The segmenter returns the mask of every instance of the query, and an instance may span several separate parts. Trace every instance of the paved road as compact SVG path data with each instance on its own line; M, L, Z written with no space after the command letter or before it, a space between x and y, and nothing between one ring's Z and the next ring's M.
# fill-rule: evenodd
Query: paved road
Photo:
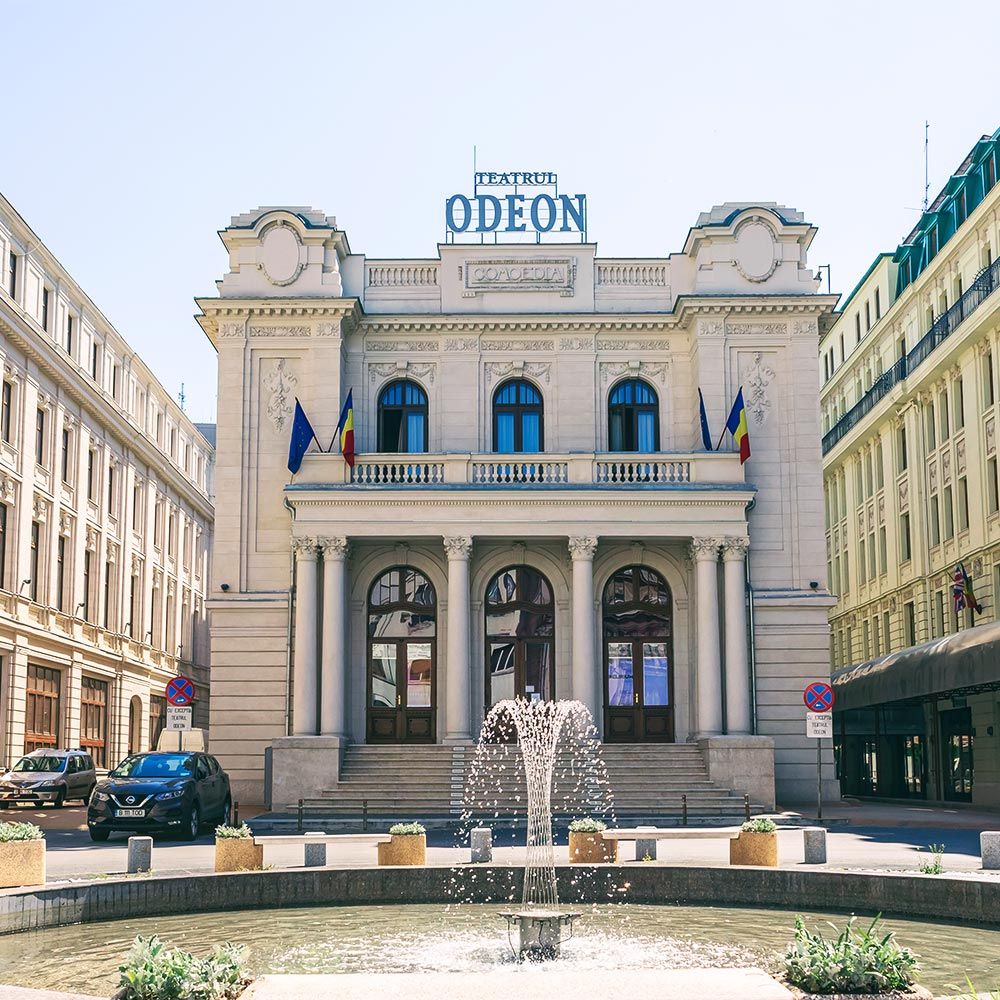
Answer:
M970 871L980 869L978 827L945 828L930 826L859 826L840 823L828 835L828 867L914 870L929 856L929 844L944 844L944 866L948 871ZM85 826L85 810L80 806L56 810L38 810L21 808L0 813L2 817L33 821L45 830L48 844L47 863L49 880L60 880L77 876L118 873L126 870L126 834L115 834L105 845L91 842ZM193 843L164 838L154 841L153 869L158 873L210 871L214 863L214 836L208 829ZM660 845L659 860L683 864L728 864L728 841L722 840L667 841ZM428 863L445 865L468 862L468 850L455 847L452 833L432 831L429 835ZM375 862L375 849L371 844L329 847L328 860L331 865L368 866ZM496 863L523 864L523 835L497 834L494 855ZM782 864L802 864L802 838L799 830L782 830L778 847ZM268 847L267 862L281 868L302 865L302 848L294 846ZM634 845L622 844L621 860L634 860ZM556 862L568 862L565 845L556 848ZM986 823L1000 829L1000 823Z

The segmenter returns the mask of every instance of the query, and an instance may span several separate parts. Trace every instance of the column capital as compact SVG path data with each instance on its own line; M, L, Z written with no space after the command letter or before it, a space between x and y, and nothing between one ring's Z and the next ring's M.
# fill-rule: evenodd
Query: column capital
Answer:
M719 538L708 537L700 538L696 537L691 539L689 550L690 558L696 562L705 561L717 561L721 542Z
M571 556L573 560L592 560L595 554L598 544L598 539L594 537L580 536L571 536L568 540L568 545Z
M466 560L470 557L473 543L473 539L468 536L445 536L443 541L449 560Z
M321 536L315 540L318 547L322 553L325 559L345 559L349 553L350 547L349 540L345 537L325 537Z
M746 555L749 548L749 539L745 537L725 537L722 542L722 553L724 561L742 561Z
M316 561L318 557L318 541L316 537L302 536L292 538L292 546L296 556L297 561Z

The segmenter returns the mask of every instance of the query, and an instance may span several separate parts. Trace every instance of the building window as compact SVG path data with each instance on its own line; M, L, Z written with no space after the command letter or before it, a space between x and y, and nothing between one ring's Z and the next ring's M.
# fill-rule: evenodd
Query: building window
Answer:
M916 632L915 603L909 602L904 605L903 611L904 641L904 647L910 647L916 644Z
M49 288L43 288L42 293L42 326L46 333L49 329L50 293Z
M659 411L657 394L649 384L641 380L634 379L618 383L612 390L609 397L608 422L609 450L613 452L631 452L647 453L659 451Z
M109 463L107 474L107 479L108 491L107 496L108 512L110 516L117 516L117 506L116 502L117 496L116 486L115 465Z
M871 327L871 313L869 301L865 301L865 325L866 333Z
M861 336L861 327L860 312L855 314L855 321L856 343L860 342Z
M907 436L905 426L901 426L898 430L897 435L897 474L907 470L908 466L908 459Z
M900 535L900 554L901 562L906 562L910 560L911 556L910 519L909 513L904 513L900 515L899 523Z
M149 713L149 746L151 750L156 748L161 734L165 728L166 706L166 700L164 696L151 695Z
M93 553L89 550L84 551L83 576L83 606L84 620L89 622L91 618L92 573Z
M862 624L862 660L867 662L871 657L871 630L869 621L865 620Z
M57 540L57 559L56 592L57 606L59 610L65 612L66 608L65 588L66 578L65 572L66 568L66 560L67 538L60 534Z
M400 380L391 383L381 391L378 401L377 449L380 453L422 453L428 450L428 402L426 393L417 383L407 380ZM186 467L190 450L186 448Z
M998 466L997 457L988 459L987 467L988 513L993 514L1000 510L1000 479L998 479Z
M954 412L954 423L956 432L964 427L965 422L964 409L964 389L963 380L960 375L954 382L953 400Z
M55 748L60 743L58 731L60 718L60 671L28 663L24 752L29 753L37 749Z
M62 431L61 470L62 481L68 485L70 481L71 432L65 428Z
M113 619L112 612L113 578L113 571L114 567L112 562L109 560L105 562L103 603L104 609L103 625L106 630L111 629Z
M73 351L74 323L74 317L70 315L67 315L66 324L66 350L68 354L72 355Z
M892 650L891 631L891 625L890 612L886 611L882 615L883 621L882 631L884 647L884 652L889 654Z
M884 486L884 460L882 442L880 437L876 442L874 452L875 474L875 483L876 489L881 490Z
M994 405L995 400L995 388L993 364L993 354L992 349L988 349L983 358L983 389L984 403L986 407Z
M880 573L884 575L887 571L888 567L887 546L887 531L884 524L879 529L879 545L880 567Z
M114 399L118 401L118 382L119 368L118 364L113 364L111 372L111 393Z
M172 558L176 556L176 515L172 512L167 519L167 554Z
M949 401L947 388L942 393L939 403L940 436L942 441L947 440L950 435L950 430Z
M128 631L131 638L136 639L141 627L141 608L139 604L141 592L140 578L138 574L133 574L130 578L130 595L129 600L130 614L129 627Z
M100 345L95 342L92 347L91 358L91 375L94 381L98 381L99 369Z
M91 755L97 768L107 768L108 682L84 676L81 680L81 747Z
M2 397L0 397L0 434L2 434L3 441L7 443L11 443L12 419L12 404L13 386L10 381L4 379L2 387Z
M9 254L8 289L11 299L16 298L17 256L12 250Z
M943 491L944 505L944 523L943 538L950 539L954 537L954 516L953 493L951 485L945 487Z
M29 595L32 601L37 603L39 592L40 544L40 537L41 527L39 521L32 521L30 532Z
M7 528L8 508L6 504L0 504L0 589L6 589L6 564L7 542Z
M958 531L963 532L969 528L969 508L967 479L963 477L958 480Z
M864 585L867 581L867 565L865 545L863 537L858 544L858 551L859 555L858 564L858 581L859 585Z
M36 412L35 456L37 464L44 466L45 462L45 411L39 407Z
M133 487L132 510L132 528L137 531L141 531L141 522L142 518L141 514L142 502L142 487L140 483L136 482Z
M937 443L936 438L935 405L932 399L927 405L925 409L925 418L927 441L927 447L931 449L935 448Z
M96 482L95 453L94 449L88 449L87 480L87 496L89 501L94 501L96 496Z
M544 449L543 406L539 391L530 383L523 380L513 380L504 383L495 391L493 402L493 450L497 453L538 453Z
M932 547L940 544L941 537L940 530L940 513L938 496L936 494L930 497L930 512L929 516L930 526L930 543Z
M875 314L876 323L880 319L881 315L880 290L877 286L874 292Z
M934 610L933 633L932 637L942 637L945 633L945 621L944 592L939 590L934 595Z

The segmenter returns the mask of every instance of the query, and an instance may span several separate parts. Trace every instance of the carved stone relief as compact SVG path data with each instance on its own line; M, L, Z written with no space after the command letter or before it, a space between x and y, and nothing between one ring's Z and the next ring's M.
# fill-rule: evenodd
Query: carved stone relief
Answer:
M293 414L294 388L297 383L297 377L290 371L288 359L281 358L263 380L263 387L269 395L265 402L265 412L275 430L280 433L284 431Z
M499 379L509 375L518 375L523 374L550 385L551 365L547 363L491 362L486 362L485 367L486 381L488 385L492 383L494 379Z
M640 362L601 362L600 367L600 381L603 386L627 373L650 380L657 380L661 385L665 383L669 368L669 362L658 363Z
M419 379L425 379L430 385L435 383L437 363L387 362L389 363L372 363L368 365L370 383L375 384L384 379L395 377L401 378L409 376Z
M763 425L770 411L771 403L768 391L776 373L766 362L761 352L754 352L752 365L745 374L743 382L746 391L745 402L751 416L759 426Z

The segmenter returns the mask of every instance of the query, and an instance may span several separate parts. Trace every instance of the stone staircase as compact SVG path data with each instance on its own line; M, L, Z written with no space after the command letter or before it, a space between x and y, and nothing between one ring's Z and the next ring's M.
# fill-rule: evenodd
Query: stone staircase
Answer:
M355 743L346 749L339 780L323 790L320 796L302 801L306 818L394 820L458 820L465 806L463 795L475 755L475 747L431 745L374 746ZM746 812L743 794L711 783L701 750L694 744L604 744L601 753L613 795L616 819L647 819L667 824L683 822L686 801L687 820L693 824L741 821ZM478 798L474 812L484 818L517 820L526 814L527 793L514 746L495 748L490 767L502 767L503 778ZM573 774L568 750L557 763L552 812L557 815L584 815L591 811L576 787L581 784L579 772ZM763 811L757 804L750 803L751 812Z

